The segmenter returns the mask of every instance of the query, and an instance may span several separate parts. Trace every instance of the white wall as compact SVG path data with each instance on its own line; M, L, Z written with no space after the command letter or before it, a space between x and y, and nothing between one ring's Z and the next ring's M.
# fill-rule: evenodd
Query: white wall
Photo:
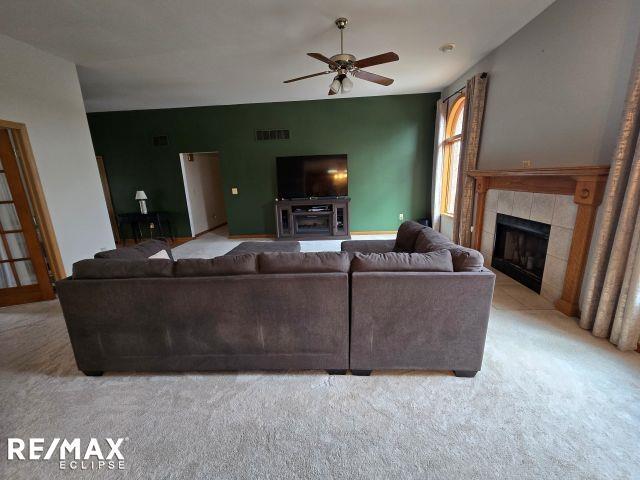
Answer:
M181 154L181 163L192 236L197 235L227 222L226 211L223 192L219 158L217 153L193 153L189 161L189 154Z
M489 73L489 83L478 168L493 169L522 167L522 160L530 160L532 167L610 164L617 135L636 42L640 33L640 0L558 0L537 17L479 62L443 92L446 96L461 87L474 73L485 71Z
M74 64L0 34L0 119L26 123L43 189L66 271L70 274L73 262L86 258L91 258L97 250L115 248L108 215L100 181L76 69Z
M537 17L479 62L442 92L445 97L461 87L473 74L485 71L490 74L478 165L479 169L521 168L523 160L529 160L532 167L610 164L622 119L623 106L631 71L634 54L640 32L640 0L558 0ZM584 276L590 275L591 255Z

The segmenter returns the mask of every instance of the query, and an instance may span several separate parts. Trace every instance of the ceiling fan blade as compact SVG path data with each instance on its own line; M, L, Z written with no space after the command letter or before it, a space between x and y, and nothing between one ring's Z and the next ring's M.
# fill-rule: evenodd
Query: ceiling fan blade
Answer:
M330 71L325 71L308 75L295 78L284 81L283 83L289 83L309 78L317 76L324 75L333 72L329 70Z
M339 65L335 62L323 55L319 53L307 53L307 55L313 58L323 62L337 69L339 68Z
M365 80L382 85L387 86L391 85L394 81L393 79L382 76L365 71L361 70L357 70L352 74L358 78Z
M358 68L364 68L372 66L391 62L399 60L399 56L393 52L385 53L370 57L355 61L354 66Z

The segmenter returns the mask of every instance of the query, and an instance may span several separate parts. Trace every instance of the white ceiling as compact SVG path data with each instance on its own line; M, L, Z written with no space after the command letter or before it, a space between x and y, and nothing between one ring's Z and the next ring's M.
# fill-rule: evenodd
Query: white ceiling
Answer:
M439 91L545 9L554 0L144 0L0 0L0 32L77 63L87 111L121 110L315 99L327 98L330 75L283 85L282 80L325 70L322 63L306 56L306 52L319 52L329 56L339 52L339 33L333 22L339 16L348 17L349 24L345 32L345 51L361 58L389 51L398 53L400 62L368 68L372 72L395 78L395 83L387 88L355 78L351 97ZM437 48L448 41L458 45L453 54L442 54Z

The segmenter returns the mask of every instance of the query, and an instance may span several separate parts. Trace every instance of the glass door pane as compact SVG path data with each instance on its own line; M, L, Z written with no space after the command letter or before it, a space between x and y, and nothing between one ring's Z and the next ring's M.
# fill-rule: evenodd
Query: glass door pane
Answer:
M0 201L10 201L12 200L12 196L10 190L5 173L4 172L0 172Z
M5 235L6 241L9 248L9 251L12 259L28 258L29 254L25 239L23 233L11 233Z
M20 230L21 228L20 222L14 205L12 202L7 204L0 204L0 225L4 231L13 230Z
M15 269L19 280L21 285L32 285L38 283L36 274L31 261L29 259L24 261L19 261L14 263Z
M11 288L17 286L10 264L6 262L0 264L0 288Z

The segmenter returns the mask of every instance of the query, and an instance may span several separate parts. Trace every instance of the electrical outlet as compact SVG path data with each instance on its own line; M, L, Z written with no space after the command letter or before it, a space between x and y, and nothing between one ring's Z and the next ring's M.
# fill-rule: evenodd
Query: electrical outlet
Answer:
M238 195L238 188L236 187L232 187L231 191L232 195Z
M529 160L523 160L522 163L523 168L530 168L531 166L531 161Z
M402 221L404 220L404 214L402 213L400 213L398 217L399 220Z

